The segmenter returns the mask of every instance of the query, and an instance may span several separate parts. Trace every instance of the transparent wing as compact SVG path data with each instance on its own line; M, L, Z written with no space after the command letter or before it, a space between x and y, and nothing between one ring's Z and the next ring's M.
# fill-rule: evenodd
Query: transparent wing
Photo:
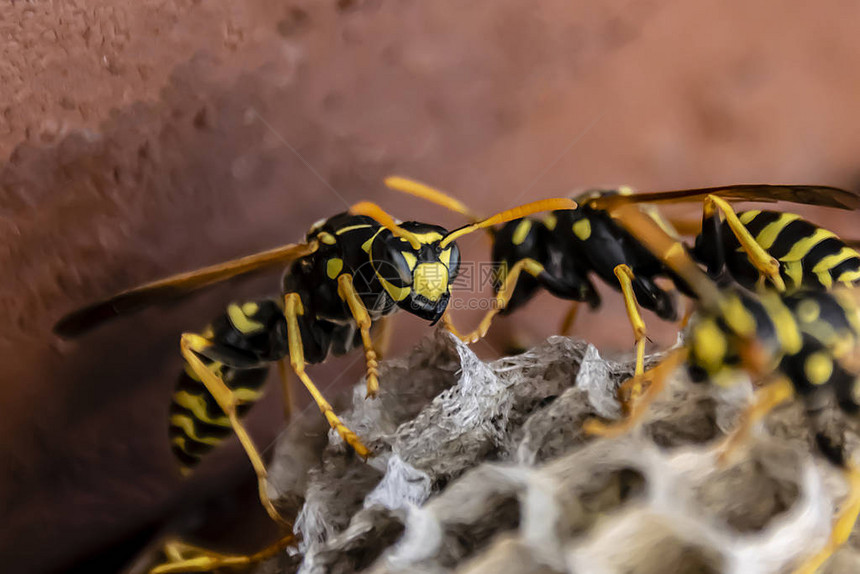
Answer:
M743 184L729 186L631 194L595 197L584 202L589 206L596 209L612 210L624 205L643 203L672 203L691 202L704 199L708 195L716 195L729 201L777 202L781 201L851 210L860 209L860 193L827 186L783 185Z
M304 244L291 244L196 270L175 275L130 289L72 312L60 319L54 327L54 332L63 337L72 337L80 335L114 318L134 312L149 306L171 300L231 278L284 265L296 259L314 253L318 247L315 241Z

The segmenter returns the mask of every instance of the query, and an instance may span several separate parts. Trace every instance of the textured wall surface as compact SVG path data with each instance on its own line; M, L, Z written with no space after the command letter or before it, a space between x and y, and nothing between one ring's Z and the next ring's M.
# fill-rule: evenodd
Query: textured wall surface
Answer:
M156 1L76 0L65 2L4 2L0 8L0 329L3 394L0 403L0 509L8 527L0 531L0 552L11 570L39 572L63 567L163 518L198 495L224 500L225 487L251 475L235 444L218 455L191 482L181 483L166 445L167 408L178 364L177 334L203 325L230 300L274 291L277 276L221 289L175 306L121 321L77 342L60 342L49 333L53 321L76 306L143 281L298 239L311 223L365 197L382 202L402 218L425 217L453 227L459 218L379 189L382 176L396 171L443 186L483 212L589 185L625 183L647 190L743 181L789 181L854 186L858 176L857 94L860 90L860 46L855 29L860 7L851 3L812 4L801 0L749 2L649 0L594 2L489 0L480 2L392 0L182 0ZM553 332L564 306L545 296L527 311L504 321L476 351L493 357L513 339L529 346ZM603 349L626 349L633 343L618 298L607 292L605 309L581 317L577 332ZM279 400L273 396L253 410L251 428L261 444L269 444L281 424ZM354 381L362 370L354 355L311 371L322 387ZM400 319L393 356L406 352L427 330L419 320ZM857 215L818 212L815 217L851 234ZM483 237L462 242L466 257L480 261L488 254ZM655 342L672 342L674 327L648 317ZM251 487L234 505L256 513ZM460 324L474 323L475 311L459 310ZM467 306L479 297L463 291L456 298Z

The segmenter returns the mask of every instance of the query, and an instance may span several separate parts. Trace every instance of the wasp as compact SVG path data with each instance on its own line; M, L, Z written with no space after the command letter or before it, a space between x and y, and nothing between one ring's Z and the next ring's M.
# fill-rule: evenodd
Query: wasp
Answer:
M611 436L626 432L639 420L676 367L685 364L690 379L695 382L708 382L722 386L736 384L738 371L746 371L758 386L754 401L741 416L739 424L721 447L723 460L742 443L753 425L775 407L795 397L801 397L812 410L824 393L830 393L845 416L857 418L860 413L860 289L843 286L830 290L808 289L780 292L759 286L756 294L736 286L722 287L717 285L688 254L686 248L638 210L628 205L614 213L617 220L686 283L696 295L698 309L688 326L684 343L644 375L650 385L634 406L629 416L620 423L609 425L594 420L586 422L585 430L591 434ZM807 561L797 572L813 574L849 536L860 512L860 472L842 453L819 441L820 450L829 460L842 468L850 488L850 494L835 520L828 545Z
M601 300L590 278L592 274L622 293L635 341L637 375L643 372L647 330L638 308L649 309L665 321L678 319L677 301L656 279L666 277L685 295L696 296L679 277L613 218L612 211L626 205L634 205L664 232L678 239L673 222L659 215L654 204L703 201L702 227L692 246L684 246L694 259L704 264L713 278L729 278L749 288L765 280L777 291L793 291L801 288L826 290L835 285L860 284L860 253L834 234L790 213L757 210L736 213L729 202L736 201L774 202L786 201L845 209L860 209L860 195L828 186L734 185L730 186L635 194L628 187L615 190L589 190L575 198L579 208L555 211L542 217L513 220L493 231L492 259L497 263L494 285L495 307L488 312L474 331L462 335L448 319L449 328L469 342L485 336L495 315L509 313L523 306L542 288L561 298L575 301L562 324L561 333L569 332L581 301L596 309ZM465 205L441 191L413 180L395 176L386 179L386 186L429 200L476 221L478 217Z
M374 397L378 390L378 356L370 331L399 308L435 324L445 312L461 262L456 240L469 233L539 211L576 206L572 200L544 200L520 206L450 232L440 226L412 221L399 223L374 203L362 202L311 227L303 243L293 244L149 283L123 292L66 315L55 325L54 332L63 337L76 337L109 320L243 274L288 265L281 283L281 296L229 304L225 312L198 333L188 332L180 336L180 351L185 363L171 403L169 432L172 452L187 473L202 457L232 433L236 434L257 475L260 501L272 519L291 529L291 524L281 517L267 494L267 472L261 456L240 419L260 396L270 363L278 362L283 381L286 375L286 360L313 398L328 423L355 452L365 459L372 453L341 420L305 371L306 364L320 363L330 355L340 355L362 346L365 354L367 396ZM213 554L204 557L206 568L247 563L248 557L229 557ZM176 571L187 563L180 562L158 572Z

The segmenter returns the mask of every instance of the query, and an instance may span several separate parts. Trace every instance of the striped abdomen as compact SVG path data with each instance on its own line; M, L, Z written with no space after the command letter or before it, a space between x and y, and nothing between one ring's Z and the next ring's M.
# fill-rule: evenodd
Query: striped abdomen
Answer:
M691 379L697 382L709 381L721 385L735 383L735 371L742 367L742 340L755 339L764 353L770 366L775 368L786 350L797 350L797 340L791 336L797 333L797 329L787 309L783 306L784 314L772 301L767 305L761 300L739 289L728 289L723 292L724 298L720 314L703 313L695 315L691 322L687 338L689 351L688 368ZM787 312L789 324L785 322Z
M287 355L286 324L279 302L272 298L240 304L230 304L223 315L219 316L199 336L209 342L195 351L198 358L230 388L238 401L237 413L241 418L262 395L261 389L267 378L268 364ZM180 375L169 413L169 434L171 449L185 473L198 463L203 456L232 434L231 422L188 363Z
M232 430L229 420L194 372L187 365L185 371L180 374L169 412L169 436L172 452L180 463L183 474L189 472L210 450L232 435ZM254 403L263 394L261 388L267 379L268 367L236 370L217 362L204 359L208 367L221 375L225 383L236 395L242 403L237 407L237 413L240 417L244 416Z
M736 381L735 370L745 368L743 361L745 341L754 341L757 345L753 354L760 362L755 366L765 378L772 372L777 371L789 379L799 395L807 395L826 387L835 393L841 407L852 414L860 408L860 374L854 358L860 350L860 310L848 290L822 291L803 291L790 295L767 292L757 297L734 290L726 290L720 314L698 316L691 324L688 340L688 366L692 380L707 380L720 384L732 384Z
M796 389L802 394L807 394L821 387L830 386L835 394L841 407L848 412L855 412L860 404L860 374L856 359L860 350L860 309L849 290L839 289L831 293L819 292L803 292L784 297L783 301L794 317L803 338L803 349L794 356L786 356L780 368L793 382Z
M780 262L780 272L789 291L804 289L828 290L839 285L849 286L860 284L860 253L850 247L832 232L817 226L795 214L770 211L756 211L738 213L741 221L760 245ZM744 284L748 283L748 279L758 275L743 253L738 253L739 244L727 225L723 224L723 235L727 242L727 263L730 272Z

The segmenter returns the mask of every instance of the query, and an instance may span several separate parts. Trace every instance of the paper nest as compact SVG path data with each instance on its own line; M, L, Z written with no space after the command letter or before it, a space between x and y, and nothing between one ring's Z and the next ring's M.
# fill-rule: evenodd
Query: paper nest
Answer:
M811 421L800 404L785 405L772 414L730 465L718 465L715 446L752 394L748 381L728 391L690 383L680 370L637 430L618 439L594 439L583 434L581 424L590 417L618 418L615 388L632 374L632 363L603 360L588 343L556 336L525 354L486 363L453 337L439 330L407 358L383 363L379 398L366 401L363 381L353 389L352 410L341 417L376 455L365 463L330 432L327 447L306 473L299 461L309 459L299 432L280 442L270 473L274 489L301 505L294 529L302 538L299 557L273 559L256 569L261 574L297 571L303 574L396 573L549 574L784 573L825 544L835 510L847 491L840 471L814 453L810 427L828 423L848 449L857 437L835 422L835 408L822 408L820 420ZM825 568L826 573L860 572L860 543L855 535Z

